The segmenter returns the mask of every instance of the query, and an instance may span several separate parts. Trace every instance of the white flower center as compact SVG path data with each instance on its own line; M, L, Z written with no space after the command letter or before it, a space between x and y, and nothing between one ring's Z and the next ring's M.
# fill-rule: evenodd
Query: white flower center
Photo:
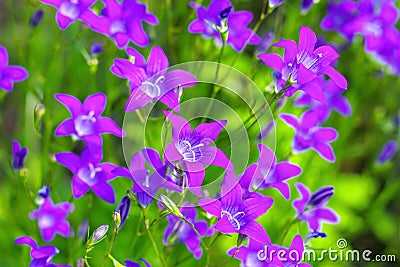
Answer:
M79 169L78 174L79 178L88 185L90 186L95 185L98 181L96 174L101 171L102 171L102 168L98 167L95 168L93 164L91 163L88 164L88 165Z
M193 146L192 145L189 141L185 140L181 140L178 145L177 148L180 153L183 157L185 161L194 162L198 161L201 155L199 148L204 146L204 144L203 143Z
M83 136L92 134L94 131L94 124L95 124L97 120L95 116L94 118L94 111L90 111L88 115L82 115L78 117L75 121L75 129L78 135L79 136Z
M70 1L65 1L60 5L59 12L66 17L71 18L69 19L75 20L78 18L80 11L79 7L78 6L78 0L72 0Z
M222 211L221 212L221 218L225 215L227 216L229 221L236 231L239 231L241 227L239 220L245 216L245 214L243 211L237 212L233 215L228 211L224 210Z
M44 214L44 215L39 217L38 222L39 227L40 229L53 227L55 223L55 219L53 215L51 214Z
M161 85L165 80L165 76L159 76L154 83L152 82L146 81L142 83L140 89L147 95L152 98L157 97L161 95Z
M111 35L113 35L117 33L126 33L126 26L124 22L120 20L115 20L117 21L113 21L110 27L110 31Z

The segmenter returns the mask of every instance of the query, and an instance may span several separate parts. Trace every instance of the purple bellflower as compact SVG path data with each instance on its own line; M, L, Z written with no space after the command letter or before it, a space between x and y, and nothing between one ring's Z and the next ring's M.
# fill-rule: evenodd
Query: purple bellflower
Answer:
M312 149L316 151L321 157L330 162L334 162L336 158L335 157L333 149L329 143L330 143L337 139L338 133L334 128L326 127L319 127L318 114L312 110L308 110L301 115L300 119L299 119L293 115L283 113L278 116L289 126L293 128L296 132L292 143L292 148L294 153L300 153L307 150Z
M379 165L383 164L393 158L398 149L398 142L394 140L390 140L383 146L376 160L376 163Z
M298 96L294 101L294 104L301 107L310 106L318 115L318 119L320 123L324 123L328 119L333 109L342 115L347 117L352 114L352 109L350 104L348 100L343 96L342 97L343 90L330 80L327 81L323 78L319 78L317 82L319 82L321 86L324 90L323 94L328 103L324 104L314 99L307 94L303 93Z
M274 46L280 47L285 49L283 60L280 55L273 53L261 54L257 56L268 66L276 71L276 91L283 91L289 97L293 95L296 91L301 90L305 92L320 102L326 103L322 88L315 80L315 78L324 75L329 76L341 89L347 89L347 81L340 73L331 66L332 62L340 55L329 45L319 47L314 50L314 47L317 40L315 33L309 27L301 26L298 47L294 40L286 40L282 38L280 42L274 44Z
M302 171L300 167L294 164L285 161L277 163L276 161L276 157L271 149L266 146L262 144L259 144L258 147L260 154L258 161L255 165L255 171L252 178L250 175L242 177L240 180L241 187L250 189L253 188L257 190L271 187L277 189L288 201L290 198L290 190L289 186L285 181L301 174Z
M126 221L127 218L129 214L131 201L130 200L128 196L124 196L119 203L115 211L115 212L119 212L120 216L120 222L119 229L122 228L122 227Z
M54 205L50 197L44 199L43 203L40 207L29 214L31 220L37 219L39 228L44 241L48 242L52 241L57 233L65 237L70 236L70 226L69 222L65 220L68 216L68 214L73 212L74 208L74 205L68 202L64 202L60 203Z
M39 0L48 5L53 6L57 8L56 19L57 23L62 30L64 30L72 23L79 19L84 21L85 16L90 13L94 13L89 9L97 0Z
M174 70L167 72L166 70L169 66L168 59L161 47L155 46L150 52L147 63L139 52L132 48L127 49L128 55L134 58L134 62L127 59L118 58L114 59L114 63L111 67L112 73L119 77L124 78L129 80L131 94L125 108L126 112L134 111L143 107L152 101L159 100L170 108L179 112L179 99L178 94L174 91L179 87L189 87L194 85L198 82L193 75L183 70Z
M170 214L166 217L169 223L165 230L163 242L164 246L170 243L185 243L187 248L193 255L195 259L200 259L203 251L200 245L200 239L190 225L185 222L180 218L172 214ZM194 226L201 236L204 237L207 233L208 227L206 221L200 220L196 221L197 213L195 208L191 206L186 206L179 209L185 218L187 220L193 223Z
M107 183L117 176L111 172L117 167L110 163L100 163L102 156L102 152L100 147L92 150L88 149L83 150L81 157L73 153L67 152L63 152L55 154L56 160L62 165L69 169L73 173L72 184L72 193L75 198L79 198L86 194L89 189L93 191L96 195L105 201L111 203L115 203L115 194L113 188Z
M26 236L21 236L15 240L15 243L21 245L26 245L30 247L31 247L30 255L32 259L32 260L29 266L32 267L72 267L69 265L61 265L52 263L52 259L55 255L59 253L59 251L56 247L52 246L42 246L38 247L36 241L31 238L32 237Z
M222 34L227 31L228 35L226 42L227 44L232 46L235 50L239 52L244 48L247 43L252 44L258 44L260 41L260 37L251 30L246 27L251 21L253 17L252 13L248 11L234 11L232 4L229 0L213 0L209 5L207 9L193 2L189 3L191 7L196 10L197 17L189 26L189 32L195 34L201 34L206 38L216 38L217 44L222 44Z
M21 147L20 143L16 140L15 139L12 143L12 166L14 170L19 170L23 168L28 151L28 148L26 147L21 148Z
M334 190L332 186L322 187L316 191L312 195L309 189L301 183L296 183L296 188L300 194L300 198L293 201L292 205L297 212L297 219L301 220L306 222L310 230L314 232L319 232L322 226L323 221L333 224L339 223L339 218L337 214L331 209L326 207L326 202L334 195Z
M117 126L115 122L110 118L101 116L106 106L106 95L103 93L97 93L87 97L83 104L78 99L73 96L65 94L56 94L55 98L68 109L72 117L65 120L56 128L55 133L56 136L64 136L71 135L75 138L84 140L88 143L93 143L97 145L101 145L101 140L100 135L104 133L110 133L121 138L124 134L121 128Z
M164 188L176 191L180 191L180 188L176 185L164 178L166 173L166 166L162 162L158 152L153 149L147 148L142 150L142 153L136 152L131 158L129 169L122 167L118 167L112 171L116 175L129 178L134 182L133 191L142 207L146 207L151 204L155 197L157 192L160 188ZM156 170L152 175L145 165L146 161Z
M218 121L207 123L202 123L192 130L189 122L183 118L168 111L164 111L165 116L172 124L172 137L173 141L168 144L164 152L166 161L172 163L179 168L185 170L188 177L188 184L190 191L199 196L202 194L201 186L205 175L205 165L213 165L221 167L225 169L233 171L233 165L223 152L218 148L210 145L218 136L221 131L226 124L226 121Z
M8 59L8 53L6 49L2 46L0 44L0 89L2 89L6 91L6 92L10 92L13 90L14 82L20 82L28 78L28 72L23 67L14 65L7 65L9 64Z
M127 260L125 261L126 267L140 267L142 266L138 263L130 260ZM145 260L146 259L140 258L139 258L145 265L147 267L151 267L150 263Z
M328 3L327 14L322 20L320 26L322 30L329 31L336 31L344 37L349 41L353 39L355 32L351 23L358 15L358 11L359 3L352 0L343 0L338 2L332 1Z
M131 41L136 45L143 47L147 46L149 43L149 38L143 28L143 22L145 22L154 25L158 24L158 20L155 15L146 11L147 7L146 5L135 0L124 0L120 2L116 0L104 0L106 8L101 11L101 16L98 16L92 12L87 14L84 18L84 20L93 30L102 34L108 36L114 40L118 48L123 48Z
M273 199L266 196L262 196L243 200L242 195L242 187L237 183L236 178L233 172L227 171L225 174L224 181L222 184L221 195L221 199L208 198L200 199L198 203L206 212L218 218L218 221L215 226L215 230L223 233L230 234L236 233L244 235L257 241L264 244L270 244L270 238L265 230L255 219L266 213L273 203Z

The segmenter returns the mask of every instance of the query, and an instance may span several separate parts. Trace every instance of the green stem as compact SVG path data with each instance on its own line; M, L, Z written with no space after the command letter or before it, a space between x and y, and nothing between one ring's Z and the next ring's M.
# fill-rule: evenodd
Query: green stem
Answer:
M282 245L283 245L283 243L292 226L297 222L298 222L297 216L294 220L288 222L285 228L285 230L282 236L279 244Z

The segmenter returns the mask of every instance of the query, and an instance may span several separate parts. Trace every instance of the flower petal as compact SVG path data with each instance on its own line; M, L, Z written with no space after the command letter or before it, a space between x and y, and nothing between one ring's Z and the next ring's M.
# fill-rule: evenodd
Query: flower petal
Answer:
M211 198L204 198L197 201L200 207L210 214L218 218L220 218L221 214L221 208L222 210L221 203L219 200Z
M261 54L257 56L260 59L268 66L277 71L281 73L282 72L283 62L282 58L277 54L273 53L269 53L265 54Z
M95 93L97 94L90 95L86 98L83 104L83 112L87 114L92 111L94 111L94 116L96 117L100 116L103 112L105 108L106 104L106 95L103 93Z
M73 117L77 117L80 113L82 109L82 105L79 99L71 95L63 94L56 94L55 96L56 100L65 106L69 111L72 116Z
M187 135L191 132L191 129L190 125L187 120L166 110L163 111L166 117L172 124L172 137L174 141L176 141Z
M137 88L137 89L133 91L128 100L125 106L125 112L131 112L141 108L151 102L153 98L152 98L146 94L139 88Z
M101 183L98 183L91 188L95 193L98 196L102 199L109 203L114 204L115 202L115 195L114 190L111 185L108 184L104 182L99 182Z
M229 221L228 217L226 216L224 216L215 224L214 228L218 231L227 234L231 234L236 232L235 228L232 225Z
M111 118L105 117L101 117L97 119L96 129L98 134L105 133L109 133L119 137L121 137L125 136L125 135L123 131Z
M71 188L72 186L72 191L74 198L79 198L83 196L89 190L89 186L87 184L80 180L81 179L77 176L74 176L72 179Z
M4 70L3 75L9 77L15 81L15 82L19 82L25 80L29 75L26 69L22 67L18 66L9 66Z
M314 149L321 157L330 162L335 162L336 159L335 156L333 149L329 144L321 143L319 143L314 145Z
M287 125L295 129L297 129L298 125L298 120L294 115L282 113L278 115Z
M273 202L273 199L269 197L265 196L266 197L261 197L248 199L244 201L241 205L241 208L238 209L241 210L245 213L245 215L246 220L252 221L266 213L268 209L272 206Z
M269 237L265 229L258 223L254 221L252 221L247 223L243 226L241 228L238 232L247 236L263 244L271 244L270 238Z
M332 67L331 66L327 66L322 70L322 74L324 74L328 76L333 80L336 85L343 89L347 89L348 85L346 78L335 69Z
M202 137L202 139L209 139L210 142L215 140L217 138L221 131L225 126L227 122L226 120L221 120L217 121L208 123L203 123L197 126L193 131L193 135L198 135Z
M0 69L2 69L7 66L8 66L8 53L5 47L4 47L0 45Z
M307 56L313 53L315 44L317 39L315 34L309 27L305 26L301 26L300 29L300 33L298 47L298 51L297 58L298 62L303 62Z
M154 46L151 50L148 59L146 70L147 75L150 77L168 68L169 64L168 60L163 50L158 46Z
M58 162L59 163L69 169L71 172L76 173L81 166L81 160L79 156L73 153L67 152L62 152L54 155L54 156Z
M55 131L55 136L63 136L70 135L76 133L74 121L72 118L69 118L65 120L60 124L58 125Z

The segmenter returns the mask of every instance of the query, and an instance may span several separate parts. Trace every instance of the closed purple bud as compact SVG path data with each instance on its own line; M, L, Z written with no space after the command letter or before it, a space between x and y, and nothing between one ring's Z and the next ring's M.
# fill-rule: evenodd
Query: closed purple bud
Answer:
M224 19L227 18L232 8L232 6L230 6L222 10L219 14L220 19Z
M152 202L154 198L144 191L141 191L136 193L136 198L137 196L138 201L142 207L146 207Z
M32 16L30 17L29 24L31 27L35 27L40 24L43 19L44 13L45 12L41 9L38 9L38 10L34 12Z
M28 151L29 150L25 147L21 149L20 143L16 140L14 140L12 144L12 157L13 161L12 162L13 168L14 170L18 170L22 169L25 162L25 159L27 155Z
M386 143L381 150L379 155L376 161L377 164L383 164L388 161L394 156L398 149L398 144L396 141L392 140Z
M334 190L333 186L326 186L328 187L323 187L319 189L315 192L312 195L308 203L311 206L317 206L322 203L326 202L327 200L333 196L334 192Z
M303 14L307 13L309 9L310 9L314 2L313 0L302 0L301 3L301 11Z
M89 222L86 218L80 225L78 229L77 233L79 240L82 240L86 238L88 230L89 224Z
M128 216L130 209L130 200L128 196L124 196L119 203L116 209L116 213L117 212L119 211L120 217L120 222L119 229L123 226Z
M50 190L49 186L46 185L42 187L38 192L38 196L44 199L48 197L49 197L50 191Z
M92 239L92 243L95 243L101 240L107 233L109 226L106 224L99 226L93 233Z
M99 54L102 53L103 49L103 46L102 45L98 43L94 43L91 47L91 54L94 56Z

